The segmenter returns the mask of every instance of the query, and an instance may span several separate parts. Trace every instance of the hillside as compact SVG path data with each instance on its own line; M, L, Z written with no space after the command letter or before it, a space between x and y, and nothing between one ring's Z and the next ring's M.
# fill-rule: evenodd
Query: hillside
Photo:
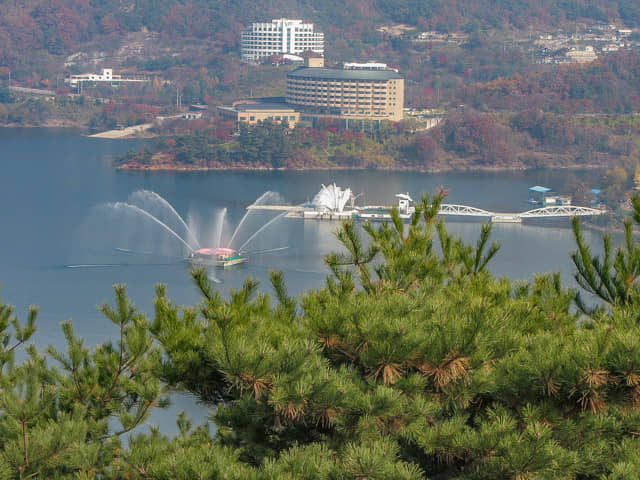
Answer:
M514 34L561 29L575 30L578 24L602 22L635 27L640 26L640 4L632 1L611 2L580 0L559 2L543 1L499 2L480 1L418 2L414 0L356 0L317 2L305 0L258 2L237 1L175 0L27 0L0 4L0 77L6 78L10 69L17 80L52 80L67 70L102 67L106 62L116 68L167 70L171 68L204 66L221 82L232 78L238 53L240 29L251 22L285 16L306 19L317 24L326 34L327 56L335 61L373 57L392 59L406 67L408 59L399 58L408 46L397 33L429 30L483 35L488 32L507 32ZM383 27L403 23L405 30L387 30L382 34Z

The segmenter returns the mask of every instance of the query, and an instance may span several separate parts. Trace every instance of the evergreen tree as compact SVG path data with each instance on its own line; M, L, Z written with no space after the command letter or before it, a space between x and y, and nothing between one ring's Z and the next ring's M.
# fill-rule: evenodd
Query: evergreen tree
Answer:
M576 291L562 286L559 274L548 273L520 283L494 278L487 266L500 247L490 241L490 228L485 225L475 246L451 236L435 216L442 195L422 198L410 223L404 224L395 210L389 223L378 226L345 222L336 233L344 249L327 257L329 272L325 286L295 298L288 295L282 272L271 273L274 297L258 292L258 283L251 279L225 297L215 290L202 269L192 273L203 300L195 307L178 307L168 300L165 287L157 287L153 322L134 310L121 287L116 287L116 305L101 308L116 327L115 339L89 350L74 333L70 322L62 326L68 343L65 353L49 348L46 358L32 346L23 347L35 330L35 309L22 327L9 307L0 304L0 477L163 479L418 479L639 478L640 424L640 304L635 279L638 245L630 234L619 251L605 248L603 259L592 256L575 223L578 250L574 255L580 284L606 301L606 308L575 310ZM127 448L118 439L145 421L152 408L163 405L161 377L170 387L188 390L212 406L215 434L206 426L193 427L185 416L178 417L179 435L170 439L155 429L130 434ZM640 201L634 200L634 221L640 224ZM26 360L17 363L13 352L24 347Z
M105 342L90 350L74 333L70 321L62 324L68 348L64 353L50 347L47 351L58 367L54 366L32 345L26 346L23 363L16 363L14 357L16 349L25 345L35 332L36 308L31 308L26 324L21 326L11 307L0 304L0 335L2 339L2 374L0 381L0 478L105 478L111 476L122 448L120 437L143 423L155 406L165 406L159 375L161 352L149 334L148 320L129 303L124 286L116 286L116 308L104 304L102 311L118 328L118 342Z
M636 280L640 274L640 244L633 239L632 224L628 219L624 221L625 240L624 245L613 252L612 241L610 234L603 235L603 254L602 259L598 256L593 256L590 247L585 242L581 230L577 216L572 222L578 250L572 253L572 260L577 270L575 276L577 282L584 289L609 305L624 304L637 300L639 292ZM633 213L633 219L636 224L640 224L640 197L635 195L632 199ZM587 311L587 307L579 294L576 298L577 304L583 311Z

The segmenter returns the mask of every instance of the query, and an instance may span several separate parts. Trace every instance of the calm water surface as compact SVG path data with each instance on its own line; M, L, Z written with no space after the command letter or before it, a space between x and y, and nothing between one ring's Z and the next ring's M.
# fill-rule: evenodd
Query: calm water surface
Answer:
M76 332L92 345L113 335L112 325L100 315L96 306L113 299L112 284L125 283L132 299L141 310L151 315L154 283L166 283L169 296L178 304L194 305L199 299L183 263L167 254L173 247L167 232L142 220L131 222L95 209L106 202L125 202L132 193L140 189L153 190L169 201L182 216L198 224L201 235L213 229L222 208L226 208L229 226L237 225L249 205L267 190L278 192L288 203L297 204L311 200L322 184L333 183L363 192L366 204L393 204L395 192L408 192L415 198L444 186L449 192L448 202L476 206L495 211L526 211L527 188L538 184L561 190L568 175L588 175L561 172L457 173L431 174L379 172L375 171L156 173L115 171L110 164L113 156L144 145L141 140L109 140L85 138L76 132L45 129L0 129L0 277L2 301L15 305L21 319L31 303L40 306L36 344L65 346L59 323L73 318ZM268 269L283 269L290 292L297 293L322 285L327 272L322 257L338 247L332 234L336 224L282 218L258 235L246 249L257 250L288 246L285 250L253 256L249 265L219 273L221 291L240 286L248 275L261 280L264 291L268 291ZM491 267L495 274L530 280L535 273L560 270L566 282L570 284L573 271L568 253L575 247L568 221L552 224L494 225L494 238L503 244ZM480 222L449 222L450 230L469 242L477 240ZM175 410L186 408L197 416L204 411L187 398L177 397ZM112 248L138 246L140 251L163 254L147 258L142 255L127 255ZM252 216L246 222L246 237L250 228L257 229L266 219ZM120 266L71 268L67 265L99 264ZM599 235L586 232L586 236L595 243Z

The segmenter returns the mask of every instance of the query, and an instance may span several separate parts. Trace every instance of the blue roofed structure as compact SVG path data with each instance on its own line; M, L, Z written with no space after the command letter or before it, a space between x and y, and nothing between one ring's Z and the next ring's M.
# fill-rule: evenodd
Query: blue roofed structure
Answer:
M540 186L529 187L530 195L528 202L536 205L540 205L544 207L548 206L571 205L571 196L564 194L549 194L552 190L551 188Z

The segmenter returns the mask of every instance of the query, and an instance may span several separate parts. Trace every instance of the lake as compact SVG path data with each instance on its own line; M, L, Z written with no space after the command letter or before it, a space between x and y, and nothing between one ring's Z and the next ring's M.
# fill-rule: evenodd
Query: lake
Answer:
M144 216L118 210L113 203L127 203L135 191L153 191L165 198L195 231L203 246L218 234L216 224L226 208L227 235L246 213L246 207L267 191L277 192L286 203L298 204L310 201L323 184L334 183L364 193L357 203L392 204L396 193L407 192L415 198L443 187L450 192L446 202L475 206L494 211L527 211L528 187L540 184L560 191L569 175L586 180L594 173L551 171L477 173L428 173L378 171L242 172L143 172L117 171L110 166L113 156L144 146L143 140L108 140L88 138L69 130L43 129L0 129L0 293L4 302L15 305L19 317L24 320L29 305L34 304L40 308L36 344L64 347L60 323L72 318L77 333L92 345L114 335L113 325L97 311L97 305L113 301L113 284L126 283L131 298L141 311L151 314L155 283L166 283L169 297L177 304L193 305L200 299L191 281L179 242L168 229ZM332 233L338 224L282 217L258 234L245 248L252 251L279 250L252 255L249 264L216 273L222 293L240 286L247 275L261 280L263 290L269 293L268 270L283 269L290 293L296 294L322 285L327 273L323 256L339 247ZM553 223L495 224L493 238L503 245L490 267L496 275L530 280L535 272L560 271L566 283L572 283L573 268L568 254L575 247L568 219ZM475 243L481 222L448 222L451 232ZM245 239L271 218L259 213L248 215L241 232ZM189 398L178 396L171 413L184 408L201 417L204 411ZM154 418L168 431L173 431L162 415ZM586 238L596 244L600 235L586 231ZM171 426L176 415L169 415Z

